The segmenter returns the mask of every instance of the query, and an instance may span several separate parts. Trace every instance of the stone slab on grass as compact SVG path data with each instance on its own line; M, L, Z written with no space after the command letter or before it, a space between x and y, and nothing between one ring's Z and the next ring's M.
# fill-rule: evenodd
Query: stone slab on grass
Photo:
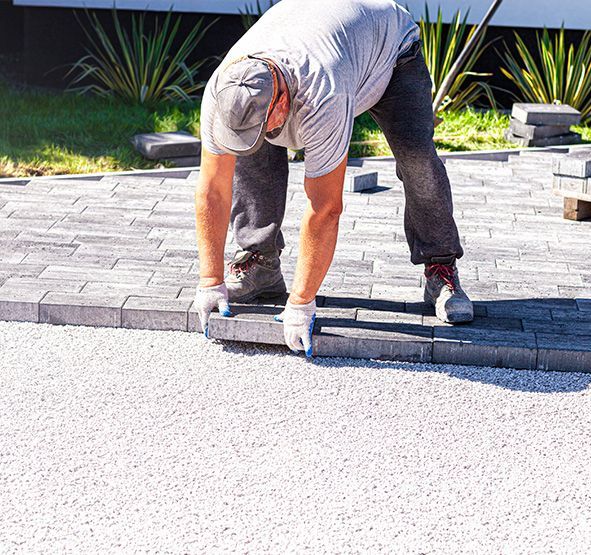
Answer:
M170 163L173 167L181 168L185 167L187 168L200 166L201 162L201 156L188 156L184 157L168 158L162 159L162 161Z
M568 105L543 104L527 103L514 103L511 116L518 121L525 124L541 126L542 125L565 126L578 125L581 120L581 113L575 109Z
M568 134L570 131L570 125L531 125L523 123L515 119L511 119L509 130L514 136L530 139L538 139L559 136Z
M158 160L170 158L189 157L198 157L201 151L201 141L189 133L183 132L170 132L166 133L151 133L135 135L132 140L133 145L139 153L146 158L152 160Z
M564 135L532 139L525 138L514 135L510 130L506 130L504 135L507 140L522 147L540 147L555 146L579 144L582 142L582 136L577 133L568 133Z

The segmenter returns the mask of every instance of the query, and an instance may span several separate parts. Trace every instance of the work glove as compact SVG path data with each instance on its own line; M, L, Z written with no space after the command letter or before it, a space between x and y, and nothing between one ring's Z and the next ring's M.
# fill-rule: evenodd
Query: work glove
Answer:
M313 349L312 344L312 335L316 314L316 301L314 300L306 305L296 305L288 301L283 312L279 315L275 316L276 321L283 322L284 328L284 336L287 346L294 352L298 352L304 350L307 357L311 357Z
M208 325L211 312L217 307L222 316L227 317L232 316L228 302L228 292L225 283L219 285L210 287L198 287L195 295L194 304L206 338L209 338L209 330Z

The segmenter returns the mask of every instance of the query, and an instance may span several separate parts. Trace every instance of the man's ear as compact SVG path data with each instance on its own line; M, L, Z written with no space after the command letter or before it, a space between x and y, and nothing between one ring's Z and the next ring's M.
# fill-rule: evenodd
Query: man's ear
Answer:
M287 112L289 108L289 94L286 92L284 92L279 99L277 104L280 108L282 112Z

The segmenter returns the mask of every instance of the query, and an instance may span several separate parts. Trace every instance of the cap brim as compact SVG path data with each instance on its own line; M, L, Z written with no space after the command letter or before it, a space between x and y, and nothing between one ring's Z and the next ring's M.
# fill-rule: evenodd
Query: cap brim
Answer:
M241 130L238 132L226 126L221 122L219 117L214 117L213 132L216 143L220 148L230 154L238 156L245 156L253 154L260 149L265 139L265 135L267 130L267 122L265 121L261 124L251 128Z

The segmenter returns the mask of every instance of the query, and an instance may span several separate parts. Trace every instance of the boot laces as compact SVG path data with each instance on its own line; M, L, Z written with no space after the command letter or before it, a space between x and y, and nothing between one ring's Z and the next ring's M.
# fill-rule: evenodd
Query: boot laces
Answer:
M239 263L229 263L229 271L231 275L239 276L246 273L258 262L260 258L260 254L258 252L254 252L248 259L243 262Z
M453 292L455 292L457 288L455 281L455 269L453 266L442 264L431 264L426 267L425 272L425 276L429 279L436 276L442 280L449 288Z

